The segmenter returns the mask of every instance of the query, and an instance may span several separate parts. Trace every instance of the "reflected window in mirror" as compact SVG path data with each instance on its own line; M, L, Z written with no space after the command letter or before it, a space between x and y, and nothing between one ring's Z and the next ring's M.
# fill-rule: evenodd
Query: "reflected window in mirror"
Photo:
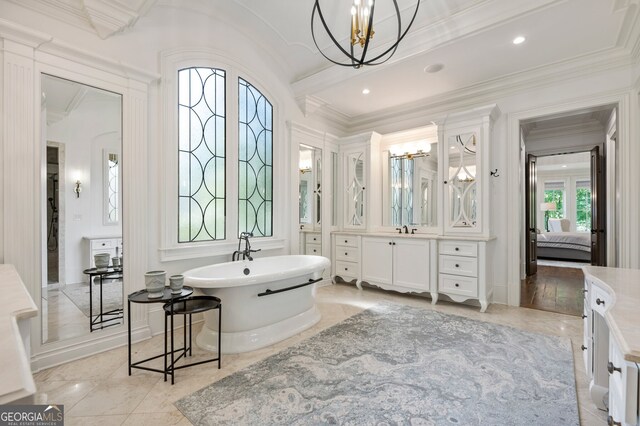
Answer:
M43 74L41 78L42 96L41 108L43 140L46 145L46 179L42 183L43 200L42 253L43 272L41 280L42 344L78 337L109 327L123 325L123 272L112 269L115 264L119 265L122 254L121 191L122 95L77 82ZM103 259L108 258L109 275L103 278L101 300L100 283L83 272L95 266L95 254L101 254ZM116 315L99 317L101 308L103 313L114 311Z
M119 189L120 185L119 178L119 157L117 153L111 152L105 150L104 155L104 160L103 164L105 169L104 184L104 193L105 224L117 224L119 221Z
M388 225L397 227L405 225L412 226L433 227L437 226L437 191L434 190L436 181L438 164L437 157L437 143L423 142L393 146L389 148L388 180L389 184L388 193Z
M303 228L316 230L320 230L321 226L322 186L322 150L317 148L300 144L299 152L299 223Z

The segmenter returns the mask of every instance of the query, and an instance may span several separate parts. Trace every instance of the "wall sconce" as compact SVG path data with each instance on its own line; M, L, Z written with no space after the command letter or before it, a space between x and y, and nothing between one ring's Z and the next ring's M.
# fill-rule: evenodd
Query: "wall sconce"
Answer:
M76 193L76 197L79 198L80 194L80 193L82 190L81 184L80 180L77 180L75 184L74 192Z

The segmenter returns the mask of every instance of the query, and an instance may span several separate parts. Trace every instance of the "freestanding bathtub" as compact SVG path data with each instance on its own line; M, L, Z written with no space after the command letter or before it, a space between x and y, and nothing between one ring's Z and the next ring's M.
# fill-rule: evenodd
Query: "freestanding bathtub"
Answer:
M219 297L222 301L222 326L221 333L222 353L233 353L246 352L265 347L292 336L316 324L320 319L320 314L315 305L315 282L321 281L324 270L330 267L330 260L321 256L297 255L267 257L212 265L194 269L184 272L184 284L195 287L205 294ZM196 339L198 346L208 350L217 351L218 315L215 311L206 311L205 316L205 324Z

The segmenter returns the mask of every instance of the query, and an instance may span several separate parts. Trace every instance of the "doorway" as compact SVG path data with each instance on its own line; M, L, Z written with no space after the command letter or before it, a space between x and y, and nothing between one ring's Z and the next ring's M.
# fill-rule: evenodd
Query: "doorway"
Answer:
M607 264L606 249L607 205L605 159L610 121L615 119L614 107L604 107L596 110L582 111L522 123L521 132L526 161L525 178L525 264L526 276L521 280L520 297L520 306L578 316L583 313L583 274L581 268L586 265L603 266Z

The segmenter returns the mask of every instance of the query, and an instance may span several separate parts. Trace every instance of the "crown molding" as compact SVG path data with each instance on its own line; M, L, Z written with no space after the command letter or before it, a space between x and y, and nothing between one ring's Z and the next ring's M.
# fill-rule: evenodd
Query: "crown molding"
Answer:
M631 66L632 60L626 49L616 48L534 68L525 71L504 76L406 104L380 111L347 118L349 125L347 129L349 133L356 133L383 124L387 124L407 122L426 121L425 111L429 111L430 117L435 117L455 109L464 109L480 104L494 102L496 99L520 92L551 85L585 76L598 74Z

